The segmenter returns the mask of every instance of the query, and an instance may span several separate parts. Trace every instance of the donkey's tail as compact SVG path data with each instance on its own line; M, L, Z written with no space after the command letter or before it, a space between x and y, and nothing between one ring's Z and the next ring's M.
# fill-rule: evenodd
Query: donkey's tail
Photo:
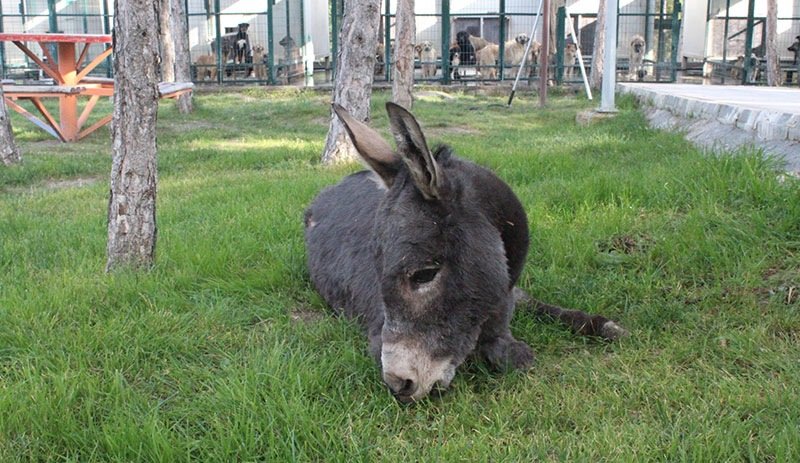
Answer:
M629 335L628 331L617 323L601 315L593 315L579 310L567 309L544 303L532 298L522 289L514 287L514 295L516 306L520 308L524 307L533 309L537 315L543 315L555 319L571 328L576 334L588 336L598 336L608 340L615 340Z

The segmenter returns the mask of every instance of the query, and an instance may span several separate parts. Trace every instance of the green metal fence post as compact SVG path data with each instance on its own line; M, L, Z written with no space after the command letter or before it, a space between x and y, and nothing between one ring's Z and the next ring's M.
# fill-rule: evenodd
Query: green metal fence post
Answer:
M274 13L273 8L274 0L267 0L267 20L268 24L267 31L267 48L268 46L267 57L268 79L270 85L274 85L276 82L274 53L274 40L273 15Z
M556 81L559 85L563 83L564 67L564 52L566 45L565 33L566 31L566 7L559 7L557 11L557 23L556 27L557 31L556 44ZM577 37L572 37L573 41L577 44Z
M724 23L723 53L722 58L724 63L727 64L727 49L728 47L727 42L728 42L730 11L730 4L731 0L726 0L726 11ZM722 83L725 84L725 76L728 75L728 70L726 66L723 73ZM711 0L709 0L709 17L710 15L710 4Z
M680 30L682 6L680 0L674 0L673 7L671 28L672 32L671 37L672 37L671 52L671 67L670 82L677 82L678 57L679 33Z
M745 66L742 78L742 84L746 83L749 79L753 71L750 57L752 54L752 44L755 24L754 17L755 0L749 0L747 19L747 26L745 38Z
M500 0L499 5L499 12L500 10L499 19L499 60L500 66L498 74L498 77L501 82L504 78L505 59L505 52L506 31L505 22L505 0Z
M449 50L451 40L450 19L450 4L449 0L442 0L441 3L442 38L442 83L446 84L450 84L450 73ZM448 50L447 54L444 52L445 46Z
M49 28L49 32L55 33L58 32L58 23L56 15L57 15L56 4L56 0L48 0L48 10Z
M384 69L385 79L388 83L391 79L391 70L390 59L392 58L391 49L391 36L390 32L391 24L391 13L390 4L391 0L385 0L384 23Z
M659 22L658 33L658 48L656 60L655 75L656 73L656 81L661 81L661 63L664 62L665 46L664 21L666 13L666 0L661 0L659 6L659 14L658 18Z
M216 33L215 43L217 62L217 83L221 84L225 72L224 65L226 61L222 56L222 48L221 39L222 35L221 31L220 8L220 0L214 0L215 25Z
M112 31L110 23L110 10L108 4L108 0L103 0L102 4L103 10L103 28L104 34L112 34ZM111 55L105 59L106 67L106 77L110 78L113 74L112 64L111 59ZM189 12L188 11L188 5L185 11ZM110 44L105 46L111 46Z

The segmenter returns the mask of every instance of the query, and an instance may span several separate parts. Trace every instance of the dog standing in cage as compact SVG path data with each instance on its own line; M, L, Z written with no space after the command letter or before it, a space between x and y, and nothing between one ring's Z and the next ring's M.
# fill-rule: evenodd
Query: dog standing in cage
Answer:
M646 71L644 67L644 57L646 50L646 43L643 37L638 34L632 35L629 51L629 79L634 80L643 81L646 74Z
M436 51L431 42L426 40L418 44L414 47L421 64L423 78L431 78L435 76L437 67L436 62Z

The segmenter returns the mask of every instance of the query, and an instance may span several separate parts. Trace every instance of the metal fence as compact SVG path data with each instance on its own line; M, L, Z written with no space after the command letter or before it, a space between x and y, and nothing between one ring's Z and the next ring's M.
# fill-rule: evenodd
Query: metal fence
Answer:
M708 0L707 20L708 27L707 74L723 83L757 84L765 82L766 78L765 74L766 2L754 0ZM784 0L778 2L777 48L782 72L785 82L789 83L797 79L799 69L796 54L788 49L800 40L800 0Z
M191 61L194 81L200 83L257 83L280 84L294 83L306 76L306 64L303 51L306 45L303 15L303 2L299 0L261 0L245 2L232 0L187 0L187 8Z

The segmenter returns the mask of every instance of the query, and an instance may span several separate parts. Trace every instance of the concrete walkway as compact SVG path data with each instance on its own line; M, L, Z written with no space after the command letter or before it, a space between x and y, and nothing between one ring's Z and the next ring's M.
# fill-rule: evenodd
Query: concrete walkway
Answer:
M651 125L658 128L683 131L688 139L701 146L713 149L731 149L748 145L763 149L765 153L783 158L788 172L800 173L800 89L741 86L674 84L622 83L617 85L620 92L633 94L640 102Z

